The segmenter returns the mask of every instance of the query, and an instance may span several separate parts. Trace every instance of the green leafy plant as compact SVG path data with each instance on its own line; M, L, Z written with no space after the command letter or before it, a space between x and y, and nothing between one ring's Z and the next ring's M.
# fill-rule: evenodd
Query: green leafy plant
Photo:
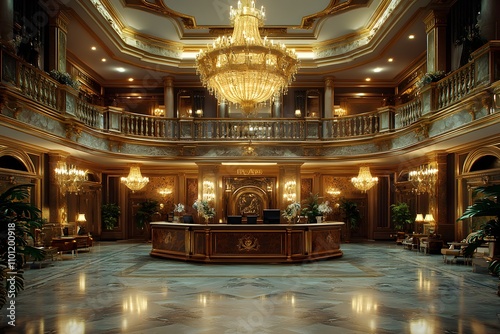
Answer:
M23 269L27 258L38 260L42 260L45 256L45 252L41 249L28 245L28 238L34 239L33 232L37 229L41 229L43 222L41 218L41 211L35 206L27 201L30 199L30 189L33 185L28 184L26 185L18 185L10 188L0 195L0 301L0 309L5 305L8 296L12 291L10 282L14 282L15 290L13 293L16 295L24 288L24 280Z
M412 223L412 216L408 204L403 202L398 202L390 206L392 214L392 221L394 229L400 231L405 231Z
M107 204L103 204L101 208L101 215L103 227L108 230L112 230L116 227L121 211L120 207L117 204L113 203L109 203Z
M193 207L196 211L197 209L198 214L206 220L207 220L214 217L215 215L215 209L211 207L210 208L209 202L205 200L198 199L194 202Z
M416 87L420 89L421 88L433 82L436 82L440 80L445 77L445 73L442 71L435 71L433 72L429 72L424 74L416 83Z
M146 226L146 224L150 223L153 215L158 212L159 208L159 202L155 200L151 199L147 199L144 201L139 203L139 207L135 215L135 219L138 227L142 229Z
M303 201L303 207L301 211L301 215L307 217L309 223L316 223L316 216L322 216L322 214L319 209L319 194L314 194L310 193L309 197Z
M465 251L465 255L472 255L475 249L481 245L485 240L486 237L500 239L500 224L499 220L500 212L500 205L499 201L500 195L500 185L494 185L490 186L478 187L473 190L473 198L480 197L475 200L473 204L469 206L457 220L458 221L474 217L495 217L487 221L481 225L479 230L474 235L471 239L468 246Z
M339 208L343 215L343 217L348 226L351 230L354 230L358 228L361 220L361 214L359 210L356 202L344 198L342 199L341 199L339 204L340 204Z
M73 79L70 75L70 74L53 69L53 70L50 71L50 76L62 84L67 85L77 90L80 88L80 83L76 80Z

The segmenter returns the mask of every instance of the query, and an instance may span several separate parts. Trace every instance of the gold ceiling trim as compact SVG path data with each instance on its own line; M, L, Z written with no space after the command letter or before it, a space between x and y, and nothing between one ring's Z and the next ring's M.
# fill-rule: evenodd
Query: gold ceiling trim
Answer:
M161 0L154 0L154 3L146 0L124 0L125 6L135 8L141 10L150 12L157 13L171 17L175 19L179 19L183 24L186 29L193 29L200 28L196 25L196 21L194 17L180 13L171 9Z
M315 21L316 21L324 17L337 15L344 12L356 9L362 7L367 7L371 0L349 0L342 3L339 3L340 0L332 0L328 6L324 10L314 14L303 17L301 24L300 29L311 29Z
M123 0L126 7L130 7L149 12L157 13L168 16L181 21L186 29L209 29L211 34L222 35L227 35L232 33L232 28L217 28L206 26L198 26L194 17L173 10L166 5L163 0L155 0L151 1L143 0ZM326 8L319 12L303 17L300 25L296 26L265 28L262 32L269 36L278 36L277 32L282 36L289 28L294 29L302 29L306 30L311 29L314 23L318 20L322 18L335 15L358 8L367 6L373 0L348 0L339 4L339 0L331 0L329 4Z

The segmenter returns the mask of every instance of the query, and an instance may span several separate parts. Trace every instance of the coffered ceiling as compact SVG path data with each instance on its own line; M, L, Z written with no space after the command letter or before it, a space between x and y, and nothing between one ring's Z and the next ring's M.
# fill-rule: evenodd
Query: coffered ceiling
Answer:
M295 85L321 84L326 76L333 77L336 85L360 87L367 84L366 79L370 78L370 86L394 86L404 71L414 66L416 61L424 59L426 47L426 35L423 20L426 14L424 9L438 0L256 0L256 7L265 6L266 16L261 35L285 44L298 52L301 64ZM196 74L194 55L221 34L230 35L232 27L229 18L229 8L237 6L236 0L75 0L67 2L69 17L67 46L69 58L91 70L101 83L108 86L131 86L130 78L144 86L157 86L165 76L173 76L177 84L200 85L199 78Z

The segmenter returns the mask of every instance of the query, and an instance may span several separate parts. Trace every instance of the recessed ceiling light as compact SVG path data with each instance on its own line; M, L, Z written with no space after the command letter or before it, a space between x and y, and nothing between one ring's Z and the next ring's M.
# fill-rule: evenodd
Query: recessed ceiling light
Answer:
M127 80L131 82L135 80L133 78L129 78L129 79Z
M408 38L410 39L414 39L415 37L415 35L409 35Z
M93 47L92 45L91 50L95 51L97 49L94 45Z
M138 96L139 99L142 99L142 96Z
M371 81L371 78L367 77L369 78L365 78L365 81Z
M373 72L378 73L382 71L383 69L379 67L378 67L374 69L373 68Z
M392 58L388 58L388 62L393 62L394 59Z
M115 69L117 70L117 71L122 73L126 71L125 68L121 67L119 67Z
M101 60L102 62L106 62L106 58L102 58Z

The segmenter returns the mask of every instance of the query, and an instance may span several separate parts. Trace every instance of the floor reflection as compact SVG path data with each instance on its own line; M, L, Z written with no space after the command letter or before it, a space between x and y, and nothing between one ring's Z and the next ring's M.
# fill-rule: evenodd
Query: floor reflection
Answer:
M128 333L217 333L226 334L267 333L304 333L308 334L339 333L481 334L500 333L500 298L496 295L498 279L485 273L473 273L471 266L444 264L440 256L425 255L403 249L391 243L347 244L342 246L345 255L339 259L294 265L204 265L158 259L148 256L152 245L144 243L98 243L91 252L79 254L77 258L66 261L55 261L45 268L25 271L26 288L16 299L16 328L0 327L0 332L33 334Z

